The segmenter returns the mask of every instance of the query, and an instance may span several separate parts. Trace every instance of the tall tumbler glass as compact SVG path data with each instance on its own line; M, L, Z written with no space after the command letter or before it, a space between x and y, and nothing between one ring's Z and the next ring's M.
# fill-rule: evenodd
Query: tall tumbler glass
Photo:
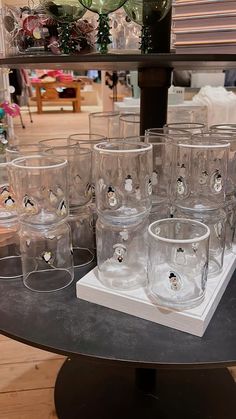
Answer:
M120 113L118 112L98 112L94 113L90 113L89 116L89 130L90 134L93 134L105 136L107 138L115 138L120 137Z
M98 213L112 220L115 217L125 218L130 217L134 217L144 214L151 209L152 181L151 183L152 173L152 145L150 144L125 142L124 141L113 143L100 143L94 147L95 174L96 178L96 201Z
M23 282L26 287L34 291L43 292L52 292L66 287L72 282L74 277L73 262L73 255L71 235L71 231L69 226L66 222L62 222L55 225L40 228L30 225L22 223L20 233L20 244L22 261L23 277Z
M224 141L210 139L207 141L200 138L195 140L172 141L173 163L171 189L172 198L174 203L187 208L199 209L209 209L219 207L224 202L227 179L228 157L230 144Z
M20 278L22 275L22 270L20 249L19 234L19 225L17 219L9 219L7 220L0 220L0 280L8 280Z
M134 136L139 136L140 134L140 114L138 113L122 113L120 116L120 137L124 138Z
M11 183L10 168L10 164L6 160L5 155L0 155L0 220L6 220L16 218L17 214L16 209L16 198Z
M199 134L204 133L207 129L206 125L201 123L191 123L183 122L179 122L177 123L171 123L164 125L164 131L167 135L168 134L175 130L183 130L188 132L191 134Z
M92 153L91 149L85 148L80 148L78 144L75 146L63 146L51 148L44 151L44 154L48 156L55 156L67 160L68 164L68 178L69 198L69 202L70 212L72 212L77 208L84 205L90 201L92 196L91 182L92 180Z
M216 208L208 210L200 210L187 209L180 206L176 206L173 213L175 218L187 218L192 220L196 220L203 223L209 227L210 231L209 254L209 265L208 276L214 277L220 273L223 267L226 240L226 236L227 214L223 205L221 208Z
M137 288L146 284L147 276L147 239L148 215L141 217L137 217L131 221L128 218L126 221L116 218L111 225L106 218L99 216L96 227L98 276L100 281L106 286L110 288L123 289L121 290Z
M163 306L178 309L188 309L197 306L203 301L206 287L208 269L209 247L209 241L210 231L208 227L200 222L187 219L164 219L152 223L149 227L149 251L148 274L148 295L153 302Z
M17 211L21 221L33 225L48 225L57 223L68 217L68 192L67 169L68 164L66 160L49 156L36 155L23 157L13 160L11 164L11 169L13 180L14 191L17 201Z

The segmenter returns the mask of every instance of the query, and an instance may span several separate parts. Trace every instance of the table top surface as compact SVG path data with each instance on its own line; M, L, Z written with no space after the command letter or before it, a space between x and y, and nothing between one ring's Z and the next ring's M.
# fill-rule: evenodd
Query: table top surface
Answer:
M12 338L39 348L70 356L83 356L94 359L125 362L138 367L174 367L189 368L205 366L228 366L236 364L236 273L235 273L222 299L204 336L201 338L185 333L81 300L77 299L75 292L75 282L66 289L53 293L36 293L25 288L21 280L7 281L0 281L0 332ZM82 268L80 273L82 277L87 271Z

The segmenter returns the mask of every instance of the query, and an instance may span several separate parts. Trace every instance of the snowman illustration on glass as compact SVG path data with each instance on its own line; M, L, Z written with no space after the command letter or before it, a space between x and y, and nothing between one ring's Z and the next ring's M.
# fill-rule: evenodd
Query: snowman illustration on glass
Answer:
M208 179L208 175L209 176L207 171L205 170L203 170L200 176L199 180L199 184L202 185L206 185Z
M133 190L133 181L131 175L128 175L125 179L125 191L128 192L132 192Z
M171 288L174 291L179 291L181 287L181 280L178 274L173 272L170 272L169 276L169 280Z
M184 195L185 193L185 184L184 180L182 176L180 176L177 180L177 193L180 195Z
M107 194L108 202L111 207L115 207L117 204L117 199L116 195L115 190L112 186L109 186L107 192Z
M114 251L113 258L114 258L116 262L121 263L124 261L124 257L125 257L127 251L126 246L122 245L124 244L117 244L113 246Z
M214 192L219 193L222 191L223 186L222 177L218 169L213 173L211 180L211 186Z

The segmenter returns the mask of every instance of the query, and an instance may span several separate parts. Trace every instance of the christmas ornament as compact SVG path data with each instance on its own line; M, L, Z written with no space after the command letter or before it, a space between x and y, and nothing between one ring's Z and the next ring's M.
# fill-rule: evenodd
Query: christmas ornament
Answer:
M67 23L75 21L81 18L85 14L86 10L83 6L79 0L52 0L54 1L46 0L41 0L41 4L44 8L46 14L47 14L56 20L63 23Z
M101 53L108 53L108 46L111 42L111 36L110 32L109 19L108 14L118 9L123 6L126 0L80 0L80 3L89 10L99 14L97 34L97 40L98 48Z
M172 0L127 0L124 6L124 9L130 19L136 23L142 26L141 41L141 48L142 53L148 53L152 52L152 41L151 28L155 25L165 17L169 11L172 4Z

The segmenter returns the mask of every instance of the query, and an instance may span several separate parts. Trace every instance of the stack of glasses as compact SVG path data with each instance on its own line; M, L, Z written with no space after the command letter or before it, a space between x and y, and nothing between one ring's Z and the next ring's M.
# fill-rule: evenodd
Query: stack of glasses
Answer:
M68 195L67 172L67 161L49 156L36 155L20 157L12 161L10 165L11 183L15 197L20 227L20 245L23 275L23 281L26 287L32 290L40 292L49 292L64 288L72 282L74 277L71 234L70 227L66 221L68 216Z
M94 147L94 162L96 185L96 203L98 218L96 231L98 274L100 280L105 286L118 289L130 289L145 285L147 276L147 231L151 206L152 187L151 183L152 165L152 144L147 144L120 141L101 143Z
M9 167L9 163L6 161L5 156L1 155L0 166L0 279L3 280L19 278L22 274L22 270L20 254L19 234L18 233L19 227L16 210L16 199L10 184Z
M81 148L76 140L67 139L56 142L52 140L44 140L40 142L43 154L49 156L55 156L55 157L67 160L68 164L67 172L68 180L69 215L68 220L72 233L73 254L74 266L76 268L84 266L90 263L94 260L94 243L92 219L92 214L89 206L92 196L92 189L91 185L92 179L92 152L90 148ZM51 196L52 199L56 197Z

